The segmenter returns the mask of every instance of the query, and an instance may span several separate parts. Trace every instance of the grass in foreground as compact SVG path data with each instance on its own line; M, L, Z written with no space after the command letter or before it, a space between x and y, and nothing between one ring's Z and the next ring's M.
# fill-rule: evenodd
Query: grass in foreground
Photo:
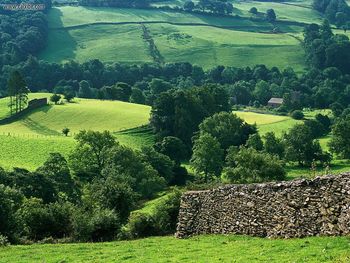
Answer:
M105 243L98 243L50 245L13 246L0 248L0 262L4 263L15 262L19 263L24 262L28 263L33 262L146 262L316 262L350 262L350 239L346 237L318 237L301 239L279 240L274 240L237 236L231 236L213 235L211 236L201 236L183 240L179 240L172 237L158 237L132 241L128 241Z

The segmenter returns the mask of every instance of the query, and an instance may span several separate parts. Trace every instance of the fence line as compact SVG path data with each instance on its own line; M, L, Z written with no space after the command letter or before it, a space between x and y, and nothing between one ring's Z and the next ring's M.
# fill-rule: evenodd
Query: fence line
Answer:
M61 135L51 135L26 133L21 133L5 132L1 132L0 134L1 136L23 138L41 138L46 139L63 138L74 138L77 133L71 133L67 136Z

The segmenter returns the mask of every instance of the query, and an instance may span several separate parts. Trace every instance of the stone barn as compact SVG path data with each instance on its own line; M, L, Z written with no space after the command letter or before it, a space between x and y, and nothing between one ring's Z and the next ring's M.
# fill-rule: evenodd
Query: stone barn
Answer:
M277 108L283 105L283 98L271 98L268 102L268 106L275 108Z

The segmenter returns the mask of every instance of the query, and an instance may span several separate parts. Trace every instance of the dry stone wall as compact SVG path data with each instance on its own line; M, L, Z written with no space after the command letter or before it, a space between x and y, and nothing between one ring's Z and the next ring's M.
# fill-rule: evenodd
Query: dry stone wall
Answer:
M333 176L318 177L312 180L302 179L288 182L242 185L232 185L206 191L187 192L182 197L176 236L182 238L202 234L239 234L263 237L279 237L286 238L325 235L350 235L350 173Z

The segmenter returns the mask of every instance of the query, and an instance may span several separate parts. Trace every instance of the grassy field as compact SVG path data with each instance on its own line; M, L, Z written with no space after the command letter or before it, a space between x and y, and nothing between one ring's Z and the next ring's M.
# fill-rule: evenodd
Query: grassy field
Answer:
M9 132L17 134L52 135L60 135L63 128L68 127L73 134L85 129L99 131L108 130L112 132L116 132L148 124L150 113L150 107L142 105L129 103L118 101L107 101L83 99L74 99L73 103L66 103L62 105L49 105L43 108L38 109L22 118L18 121L8 124L0 126L0 134ZM36 94L37 97L46 97L51 95L44 93L42 94ZM3 100L9 100L6 98Z
M142 35L142 28L138 25L134 25L106 26L101 25L97 26L82 28L75 30L52 30L49 35L47 48L40 54L40 58L44 59L51 62L65 62L73 59L77 61L83 62L93 58L98 58L105 62L114 62L116 61L124 63L139 63L152 62L152 59L148 52L147 46L141 37ZM130 52L130 47L134 48L132 54Z
M302 71L304 67L304 52L298 40L286 34L268 34L238 31L204 27L173 26L171 25L152 25L148 27L160 52L167 62L174 62L187 61L194 64L203 65L207 68L213 67L217 65L224 65L240 67L245 66L253 66L264 61L265 64L270 67L278 65L280 67L285 68L289 66L293 67L296 71Z
M150 107L141 105L115 101L105 101L81 99L75 99L74 103L67 103L63 105L50 105L40 109L36 110L17 121L6 125L0 125L0 166L10 170L13 167L22 167L30 170L34 170L44 162L51 152L58 152L67 157L70 152L75 146L73 135L83 129L99 131L108 130L114 134L119 142L134 148L140 148L144 145L153 145L154 137L149 129L145 128L135 128L148 124L150 111ZM0 112L2 116L6 116L8 111L6 107L8 98L0 99ZM35 98L48 97L52 94L44 93L39 94L30 94L30 99ZM64 127L68 127L71 131L71 136L65 137L60 133Z
M281 240L275 240L237 236L229 236L215 235L213 236L201 236L183 240L179 240L172 237L158 237L132 241L128 241L105 243L96 243L53 245L9 246L11 247L0 248L0 262L5 263L15 262L19 263L42 262L119 262L197 262L203 263L210 262L310 262L318 263L323 262L332 262L345 263L350 261L350 239L345 237L320 237L300 239Z
M248 19L243 19L232 17L212 17L204 15L164 11L160 10L134 9L87 7L74 7L66 6L64 7L57 7L52 9L49 14L49 28L55 28L70 27L80 25L105 22L140 22L159 21L177 23L200 23L218 26L231 26L244 29L265 28L271 28L271 24L264 22L255 22Z
M261 21L257 22L244 17L214 17L196 14L169 12L157 10L69 7L53 8L49 14L49 25L50 29L47 48L38 56L47 61L61 63L72 59L81 62L87 61L88 59L97 58L105 62L139 63L146 62L152 62L147 43L142 39L142 30L139 24L115 25L90 25L94 23L113 23L161 21L166 23L160 24L146 24L165 62L189 62L200 65L207 69L219 64L229 66L250 66L263 63L271 67L276 66L283 68L290 66L294 67L296 71L301 72L305 67L303 50L298 40L288 34L269 34L273 26L266 22ZM278 26L285 32L292 34L299 34L303 28L284 24ZM224 29L199 25L199 24L226 27L232 27L232 29ZM187 25L170 25L165 22L178 23L191 23ZM130 53L130 47L133 47L134 52Z
M321 23L323 19L322 15L316 11L310 8L304 7L297 2L283 3L269 2L247 1L241 1L234 4L235 8L242 11L242 14L249 16L250 15L248 11L253 7L257 8L260 13L266 13L266 9L274 9L278 20L290 21L294 21L306 23Z
M240 118L244 119L247 123L252 124L256 124L258 128L260 134L263 135L269 132L273 131L277 136L281 136L284 132L286 132L297 123L302 123L302 121L298 121L293 119L288 116L280 116L268 114L263 114L251 112L247 112L237 111L233 113L238 115Z

